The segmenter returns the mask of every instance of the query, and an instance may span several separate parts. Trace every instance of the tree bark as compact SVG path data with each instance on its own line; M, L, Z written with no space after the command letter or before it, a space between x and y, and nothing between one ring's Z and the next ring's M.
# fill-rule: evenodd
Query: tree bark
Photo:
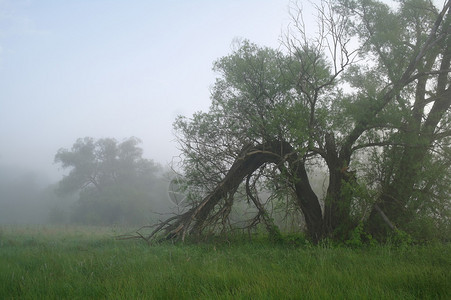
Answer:
M218 205L219 201L234 192L244 179L249 176L265 163L273 163L278 165L282 169L283 162L287 161L289 165L289 169L296 176L292 176L297 198L297 203L300 207L305 217L308 233L312 240L316 242L323 236L322 215L321 208L317 197L310 186L304 164L297 156L292 147L287 142L273 141L260 145L254 146L250 144L244 147L241 152L220 184L197 205L185 213L174 218L158 227L158 230L154 231L149 238L158 233L159 231L164 230L167 239L180 239L184 240L186 235L200 235L204 229L209 225L209 217L214 208Z

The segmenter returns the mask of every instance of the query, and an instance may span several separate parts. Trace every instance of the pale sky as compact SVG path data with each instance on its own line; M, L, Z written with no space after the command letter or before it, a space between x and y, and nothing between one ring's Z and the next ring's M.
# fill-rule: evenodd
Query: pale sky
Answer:
M59 180L58 166L53 164L53 158L59 147L70 148L77 138L88 136L96 138L113 137L119 140L132 136L140 138L143 142L144 156L166 165L178 154L171 125L177 115L191 116L193 112L208 109L210 102L210 89L217 75L212 70L212 64L216 59L231 53L231 44L234 38L245 38L260 45L278 47L280 34L289 23L288 0L171 0L167 1L103 0L0 0L0 165L11 165L47 172L53 181Z

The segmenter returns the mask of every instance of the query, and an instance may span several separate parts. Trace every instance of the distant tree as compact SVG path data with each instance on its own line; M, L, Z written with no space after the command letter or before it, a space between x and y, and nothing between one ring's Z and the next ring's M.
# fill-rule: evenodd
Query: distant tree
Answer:
M160 183L161 167L152 161L142 157L143 150L139 146L140 140L132 137L121 142L108 138L96 140L86 137L75 142L71 150L61 148L55 156L55 162L59 164L64 168L71 168L70 172L59 182L58 193L63 194L78 192L79 196L78 205L73 215L74 221L83 223L100 224L125 223L142 224L148 219L151 205L152 194Z

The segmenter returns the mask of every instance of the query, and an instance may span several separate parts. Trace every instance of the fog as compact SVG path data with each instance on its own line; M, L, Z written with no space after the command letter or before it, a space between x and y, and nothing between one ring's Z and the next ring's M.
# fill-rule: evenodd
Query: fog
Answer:
M18 213L24 207L33 208L36 201L53 201L45 189L60 180L65 173L54 162L54 157L59 148L70 149L76 139L88 136L96 139L110 137L120 140L133 136L142 140L143 156L167 167L178 153L171 125L177 115L190 115L194 112L208 109L210 88L216 78L211 66L215 60L230 53L234 39L245 38L261 45L279 47L279 36L289 22L288 3L280 0L222 1L61 1L1 0L0 5L0 198L1 222L36 222L36 218L26 218L27 212Z
M196 111L208 109L209 103L209 86L214 83L215 75L211 69L213 61L230 52L234 38L247 38L259 44L277 46L279 34L288 20L287 4L281 1L132 1L15 1L0 1L0 135L1 139L0 164L43 172L54 182L62 175L53 164L53 156L60 147L70 147L77 138L86 136L123 138L134 136L142 139L146 156L164 164L168 163L178 154L172 131L172 123L178 114L189 115Z

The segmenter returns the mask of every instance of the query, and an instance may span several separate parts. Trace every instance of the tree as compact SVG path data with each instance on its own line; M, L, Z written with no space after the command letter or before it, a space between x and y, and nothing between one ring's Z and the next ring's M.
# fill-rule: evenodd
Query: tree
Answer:
M142 149L138 147L140 140L132 137L121 142L108 138L96 140L86 137L75 142L71 150L60 149L55 156L55 162L60 164L64 168L71 168L70 172L59 182L58 193L65 194L79 192L78 206L73 215L73 219L77 222L94 224L131 223L135 224L145 222L148 218L152 196L158 187L161 168L153 162L142 157Z
M365 222L371 232L383 235L387 233L385 226L404 229L419 210L430 216L440 210L449 210L450 189L442 189L449 177L450 104L450 2L446 1L440 11L430 1L416 0L402 1L396 9L377 1L367 0L324 2L318 6L319 26L316 37L310 37L303 22L300 9L293 16L294 29L284 37L285 50L275 50L244 42L234 53L217 61L214 67L220 74L213 89L211 106L209 112L196 114L190 119L181 117L176 120L175 126L184 159L183 163L187 187L191 193L191 209L160 224L149 238L163 230L167 238L181 238L231 226L227 221L235 195L241 184L245 184L247 196L254 202L261 216L268 216L268 211L259 202L250 184L258 179L277 193L283 191L300 210L305 220L308 234L315 242L325 237L345 239L359 223ZM328 170L328 187L323 200L312 189L309 173L315 172L315 167L322 166ZM268 217L260 218L268 229L273 228Z
M451 42L449 0L440 13L427 1L406 1L400 3L399 13L394 14L382 6L370 6L364 2L360 3L348 4L348 12L368 21L359 26L360 37L368 41L367 50L378 58L377 70L393 87L393 95L383 109L391 110L391 114L385 113L385 119L380 119L379 123L385 122L385 127L378 126L379 134L390 133L390 141L379 141L380 145L387 145L383 150L385 162L380 182L380 199L370 215L369 225L373 233L381 232L381 219L380 208L386 212L386 216L394 223L406 225L413 220L415 214L447 214L446 209L441 205L430 211L430 207L439 202L449 200L450 190L442 183L448 181L450 160L449 152L450 118L449 109L451 102L450 76ZM376 16L380 20L387 20L390 30L373 21ZM443 176L442 180L436 180L436 176ZM395 84L400 85L395 90ZM377 124L373 125L375 131Z

